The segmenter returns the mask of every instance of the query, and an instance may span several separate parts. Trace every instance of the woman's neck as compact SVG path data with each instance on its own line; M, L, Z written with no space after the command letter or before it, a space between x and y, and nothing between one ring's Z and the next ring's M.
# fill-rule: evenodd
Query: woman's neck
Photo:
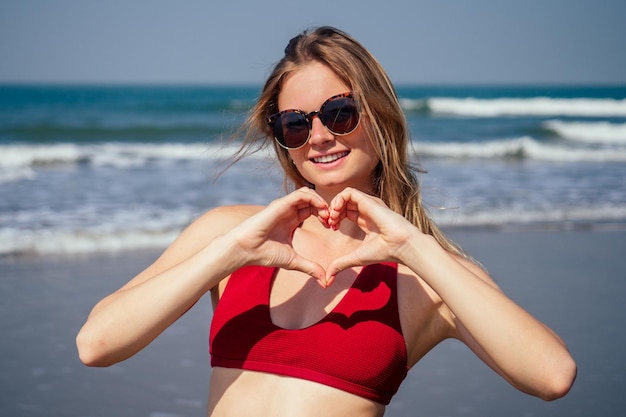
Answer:
M313 188L317 194L318 193L329 205L335 196L345 190L346 188L351 187L359 190L363 192L368 194L372 194L373 186L366 187L347 184L335 187L321 187L317 186Z
M325 226L317 219L312 216L304 221L301 227L304 231L315 235L322 241L327 242L329 248L341 242L348 243L349 241L360 240L364 238L365 234L358 226L358 225L347 219L343 219L338 229L334 230Z

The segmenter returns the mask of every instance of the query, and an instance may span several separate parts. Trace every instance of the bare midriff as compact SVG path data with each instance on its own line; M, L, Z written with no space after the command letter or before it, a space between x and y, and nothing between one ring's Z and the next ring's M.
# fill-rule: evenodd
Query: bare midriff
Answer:
M266 373L226 368L216 367L212 369L208 406L208 417L226 417L235 416L240 417L255 416L290 417L294 416L305 417L330 417L334 416L379 417L384 415L385 405L318 383L306 380Z

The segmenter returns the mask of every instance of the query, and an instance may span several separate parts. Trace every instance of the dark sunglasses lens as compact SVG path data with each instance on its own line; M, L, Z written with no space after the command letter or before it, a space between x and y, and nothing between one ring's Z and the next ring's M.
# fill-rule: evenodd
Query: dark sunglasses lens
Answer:
M351 97L344 97L330 100L324 106L322 110L323 123L328 129L337 134L347 134L354 130L358 124L359 120L359 112L355 102Z
M305 144L309 136L309 127L306 119L302 114L295 112L287 112L279 115L274 124L274 136L282 145L288 148L297 148Z

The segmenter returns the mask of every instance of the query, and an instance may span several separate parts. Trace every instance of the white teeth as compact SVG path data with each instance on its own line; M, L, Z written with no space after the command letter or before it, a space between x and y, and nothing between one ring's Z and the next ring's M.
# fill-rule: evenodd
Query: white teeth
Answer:
M347 151L345 152L328 155L320 156L322 157L313 158L314 163L329 163L339 159L346 156L348 153Z

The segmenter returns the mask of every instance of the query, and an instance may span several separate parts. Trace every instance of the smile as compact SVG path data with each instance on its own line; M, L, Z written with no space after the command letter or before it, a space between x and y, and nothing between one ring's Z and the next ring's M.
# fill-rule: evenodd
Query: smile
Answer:
M312 159L313 162L318 163L330 163L342 158L348 155L349 154L348 150L343 152L337 153L329 155L325 155L318 157Z

